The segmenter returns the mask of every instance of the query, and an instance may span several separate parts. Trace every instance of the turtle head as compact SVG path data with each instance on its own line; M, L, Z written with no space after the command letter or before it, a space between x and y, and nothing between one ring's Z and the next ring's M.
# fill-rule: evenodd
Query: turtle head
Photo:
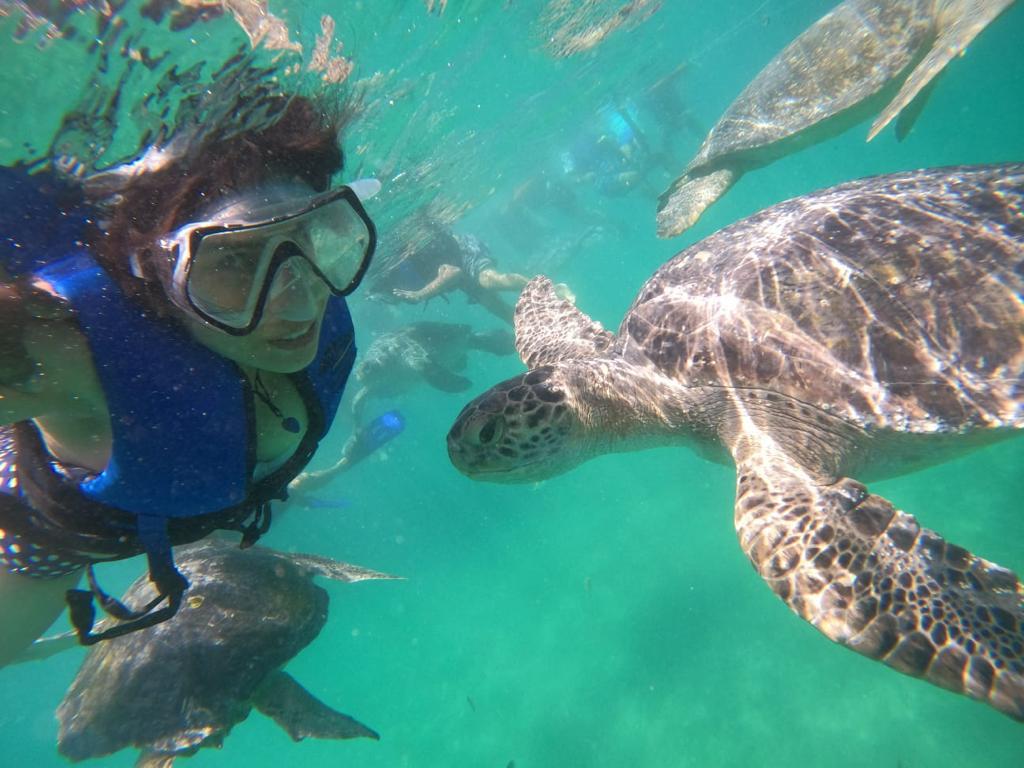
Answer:
M559 474L577 465L590 456L589 452L581 449L587 431L577 414L560 366L543 366L498 384L466 405L449 432L447 440L450 459L457 469L475 479L506 483L536 481Z

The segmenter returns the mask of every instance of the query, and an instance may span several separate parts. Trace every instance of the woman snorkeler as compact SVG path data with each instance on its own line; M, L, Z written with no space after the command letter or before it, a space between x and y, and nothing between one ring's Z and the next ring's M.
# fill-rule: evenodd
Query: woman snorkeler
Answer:
M200 133L185 153L151 147L138 161L74 182L49 169L31 174L25 166L0 169L0 324L0 593L0 664L6 664L50 626L67 598L78 635L84 644L153 624L173 615L188 584L174 567L170 545L198 540L218 528L242 532L242 545L249 545L269 526L269 501L286 497L286 488L308 462L332 420L354 360L353 328L344 297L358 287L374 251L376 234L359 196L375 191L376 181L330 187L344 160L338 142L341 118L308 98L277 96L266 109L277 118L232 135ZM134 612L107 597L95 582L90 565L145 553L160 598ZM121 623L93 634L93 597ZM73 589L86 568L90 590Z

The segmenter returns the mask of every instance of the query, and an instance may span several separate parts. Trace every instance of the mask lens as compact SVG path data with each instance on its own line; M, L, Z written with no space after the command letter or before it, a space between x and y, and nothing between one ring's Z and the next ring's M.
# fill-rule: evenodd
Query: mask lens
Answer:
M360 273L369 248L370 236L367 225L345 199L339 198L311 212L307 224L307 233L311 246L311 260L334 291L339 293L348 291Z
M187 286L190 300L199 311L231 327L244 327L252 317L259 295L259 290L266 275L270 254L266 253L266 238L251 230L244 232L220 232L204 236L199 243L189 273Z
M243 224L200 234L191 245L192 257L186 281L186 292L193 307L202 315L218 324L246 332L260 311L261 296L270 271L277 272L283 258L293 258L288 249L281 251L278 246L288 242L335 294L342 295L353 290L365 268L373 241L372 228L345 196L351 192L344 188L330 196L312 201L304 212L263 223ZM288 287L272 286L279 294Z

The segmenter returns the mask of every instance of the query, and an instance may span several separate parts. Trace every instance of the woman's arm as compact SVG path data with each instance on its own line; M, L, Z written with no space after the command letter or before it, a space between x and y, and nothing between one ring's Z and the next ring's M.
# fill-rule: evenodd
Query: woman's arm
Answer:
M47 291L44 285L22 281L0 281L0 393L0 423L5 424L41 415L52 409L59 398L60 387L56 377L48 376L48 361L62 355L64 350L77 346L74 341L77 332L72 321L73 312L65 302Z

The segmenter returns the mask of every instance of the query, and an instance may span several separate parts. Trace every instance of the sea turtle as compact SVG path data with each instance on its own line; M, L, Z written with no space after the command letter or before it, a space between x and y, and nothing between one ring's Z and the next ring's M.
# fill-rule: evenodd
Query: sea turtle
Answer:
M318 635L327 620L328 592L313 583L314 574L345 582L394 577L319 556L280 552L256 546L246 550L222 540L211 539L176 549L177 566L191 583L184 604L172 620L97 644L90 651L57 710L59 752L74 761L106 755L130 746L142 749L137 766L167 768L176 756L192 754L204 746L219 747L233 726L247 717L253 706L276 721L293 739L379 737L373 730L320 702L281 668ZM123 599L130 606L143 605L156 594L145 576L132 585Z
M734 520L741 546L761 576L795 612L835 641L908 674L986 702L1017 719L1024 719L1024 589L1014 573L952 545L860 482L905 473L1024 430L1024 164L922 170L860 180L778 204L705 238L668 261L643 286L615 336L552 293L548 279L535 277L524 290L516 310L517 349L530 371L498 385L465 406L447 437L453 465L471 477L499 482L528 482L550 477L601 453L680 443L738 468Z
M681 176L660 196L657 220L659 237L671 237L685 230L747 170L762 165L793 149L797 139L804 144L809 138L803 131L843 112L843 119L819 125L818 140L877 110L878 104L870 96L890 97L902 74L915 64L899 90L872 125L868 137L869 141L890 121L1013 0L846 0L811 26L780 52L749 84L723 114Z
M510 355L514 349L512 333L502 329L475 332L470 325L426 321L406 325L395 331L380 335L371 344L356 366L354 375L361 386L352 400L352 412L360 414L368 397L381 397L392 398L406 392L422 381L443 392L463 392L473 383L459 373L466 368L468 350L482 350L494 355Z

